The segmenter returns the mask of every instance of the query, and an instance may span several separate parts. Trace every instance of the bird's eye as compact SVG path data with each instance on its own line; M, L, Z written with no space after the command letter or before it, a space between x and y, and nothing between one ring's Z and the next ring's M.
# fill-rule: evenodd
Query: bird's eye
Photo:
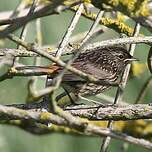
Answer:
M117 56L121 59L123 59L123 55L119 55Z

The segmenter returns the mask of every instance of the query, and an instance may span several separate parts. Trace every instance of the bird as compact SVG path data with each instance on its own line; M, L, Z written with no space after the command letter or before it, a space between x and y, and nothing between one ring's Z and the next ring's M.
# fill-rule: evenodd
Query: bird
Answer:
M100 80L103 80L109 82L116 82L121 74L124 70L127 65L133 61L137 60L138 59L134 57L127 51L126 47L120 46L110 46L108 47L98 48L92 49L90 52L89 50L79 54L77 58L75 59L71 65L75 68L84 72L87 74L91 75ZM91 82L89 82L85 80L79 76L69 71L66 71L63 77L61 85L67 93L73 92L75 96L81 96L85 97L86 96L99 94L112 87L109 85L95 84ZM57 65L53 65L52 68L56 69L50 74L49 78L52 79L58 75L63 69L64 68Z

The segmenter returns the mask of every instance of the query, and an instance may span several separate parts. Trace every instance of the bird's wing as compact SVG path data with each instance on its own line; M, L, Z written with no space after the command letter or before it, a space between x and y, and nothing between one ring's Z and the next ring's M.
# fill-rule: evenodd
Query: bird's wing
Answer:
M109 79L110 76L112 76L112 73L105 69L102 69L100 65L100 67L97 65L95 65L91 63L87 63L87 65L85 62L85 64L78 62L79 63L76 62L72 64L74 65L73 66L79 70L80 70L88 74L92 75L97 78L100 79L105 79L103 80Z
M85 64L82 62L75 62L71 65L75 68L82 71L82 72L86 72L84 73L92 75L95 77L99 79L101 79L108 80L111 76L112 78L112 73L108 72L107 70L103 69L100 67L94 65L90 63ZM66 71L63 77L62 81L64 82L68 81L68 82L72 81L70 82L78 81L83 82L87 81L85 80L79 76L69 71ZM63 67L61 67L54 65L56 66L51 67L55 69L55 71L49 76L52 78L53 78L59 74L63 69Z

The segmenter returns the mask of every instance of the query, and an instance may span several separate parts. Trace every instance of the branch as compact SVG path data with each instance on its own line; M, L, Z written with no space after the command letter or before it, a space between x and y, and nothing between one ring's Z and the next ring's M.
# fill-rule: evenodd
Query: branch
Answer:
M113 120L117 121L122 120L129 120L146 119L152 119L152 105L150 104L142 104L124 105L113 105L109 104L111 105L105 105L99 106L101 105L95 106L81 105L79 106L67 107L65 110L71 113L72 115L77 116L83 117L86 118L93 120Z
M29 22L37 18L38 18L52 14L56 14L57 12L57 11L61 11L60 12L66 9L67 9L67 7L63 7L59 9L59 10L57 8L62 5L62 4L64 0L53 0L52 3L45 6L41 8L32 14L17 18L18 19L8 20L8 23L14 22L13 23L0 32L0 38L4 38L9 34L13 32ZM6 21L4 20L5 21L1 21L1 24L7 23L7 19ZM76 3L72 4L70 5L72 6L78 4ZM70 7L69 5L68 7Z
M112 1L108 1L104 0L102 1L92 0L92 4L102 10L104 10L103 9L108 11L111 10L115 11L119 11L125 15L126 15L134 20L134 21L139 23L144 26L151 31L152 27L152 18L151 13L152 9L151 4L152 6L152 2L147 0L143 0L133 1L130 3L129 4L127 0L119 1L115 1L115 0L111 2Z
M128 44L132 44L145 43L150 45L152 42L152 36L147 36L143 37L137 36L139 37L134 37L120 38L108 40L105 40L101 42L97 42L89 45L86 47L85 46L85 50L97 49L97 48L99 49L103 47L118 45Z
M82 52L94 50L92 49L99 49L103 47L113 46L115 45L132 44L145 43L150 45L152 42L152 36L146 36L144 37L137 37L121 38L113 39L109 40L105 40L101 42L97 42L95 43L89 44L85 47L83 48ZM19 49L1 48L0 51L0 56L13 55L11 56L20 57L27 57L42 56L36 52L37 51L33 52L28 50L28 51L23 49ZM51 55L55 55L55 53L57 49L55 48L50 50L50 48L42 47L36 49L41 49L41 50L46 52L50 54ZM63 53L63 55L70 54L73 52L77 51L77 49L73 48L74 49L70 49L67 47L65 51L65 53ZM20 43L22 42L16 41L16 43ZM22 46L26 47L27 48L23 43ZM14 39L13 41L15 41ZM28 45L27 43L26 45Z
M152 149L152 143L143 139L139 139L126 135L127 134L118 133L109 129L105 129L101 127L96 126L91 124L86 121L73 117L74 120L71 120L72 123L68 122L62 118L58 116L51 113L44 112L40 112L36 111L34 112L30 110L24 110L12 107L9 107L0 105L0 116L1 120L31 120L42 123L50 123L50 122L57 125L66 126L77 130L81 132L85 135L97 135L102 137L103 136L108 136L121 140L134 144L142 146L145 148L150 149Z
M65 108L64 111L66 111L72 114L72 115L81 117L86 118L92 120L112 120L116 121L123 120L129 120L148 119L152 119L152 104L141 104L123 105L117 105L110 104L104 105L100 105L96 104L98 105L80 105L72 106L72 105ZM40 103L22 104L18 104L6 105L10 107L12 107L10 106L22 109L35 111L38 109L45 109L46 111L50 110L46 107L48 107L45 102L38 102ZM1 109L0 111L1 113Z

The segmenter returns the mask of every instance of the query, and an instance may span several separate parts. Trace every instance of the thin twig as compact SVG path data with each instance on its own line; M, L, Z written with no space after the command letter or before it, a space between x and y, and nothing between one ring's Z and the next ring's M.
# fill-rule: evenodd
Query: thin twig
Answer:
M39 78L35 76L37 75L35 75L31 77L28 82L28 95L26 101L27 102L33 102L30 100L34 99L36 90L36 84L38 79ZM42 45L42 36L41 27L41 23L40 18L36 20L36 40L39 46L41 47ZM39 57L34 57L34 64L35 66L39 66L41 62L41 58Z
M152 76L150 76L144 84L140 91L138 96L135 102L135 104L137 104L143 102L143 100L147 91L147 89L151 86L152 82Z
M92 36L95 29L101 19L102 15L103 17L104 11L99 11L96 18L89 31L81 43L82 44L84 45L90 38Z
M143 37L139 36L140 37L134 37L120 38L108 40L105 40L101 42L97 42L92 44L90 44L84 48L87 50L88 48L88 50L95 49L99 48L99 50L101 46L101 48L103 47L117 45L132 44L145 43L151 45L152 41L152 36L147 36Z
M8 34L12 33L19 28L26 24L34 19L41 17L49 13L54 13L57 9L57 7L61 5L64 0L53 0L51 4L49 4L46 6L45 6L39 10L33 13L32 15L28 16L21 17L19 20L10 25L0 32L0 38L8 37L7 36ZM60 11L62 11L61 9Z
M121 101L123 96L124 89L126 85L129 74L130 69L130 65L128 65L125 69L121 78L121 83L120 87L118 87L115 98L114 103L115 104L117 104L119 100L120 101ZM106 137L103 141L102 145L101 146L100 152L106 152L108 148L108 146L110 142L111 138L110 137ZM140 28L140 24L138 23L136 23L136 24L133 35L135 37L137 37L139 33ZM133 56L135 48L135 44L131 44L133 45L130 45L129 51L132 56ZM107 127L111 129L112 129L112 121L109 121Z
M20 39L26 40L25 39L27 32L27 30L26 23L22 28L21 32L19 38L20 36ZM36 7L36 0L33 0L33 1L28 13L27 12L27 16L28 16L34 13L34 11ZM13 58L13 62L12 66L14 67L16 62L19 60L19 57L16 58L16 57ZM18 43L17 45L17 49L20 49L21 47Z
M67 31L66 31L64 36L61 42L58 47L58 50L56 52L56 56L60 57L63 51L69 42L70 37L72 34L72 33L76 26L78 22L81 15L81 13L84 8L83 3L81 4L80 5L78 9L74 15L68 28Z

